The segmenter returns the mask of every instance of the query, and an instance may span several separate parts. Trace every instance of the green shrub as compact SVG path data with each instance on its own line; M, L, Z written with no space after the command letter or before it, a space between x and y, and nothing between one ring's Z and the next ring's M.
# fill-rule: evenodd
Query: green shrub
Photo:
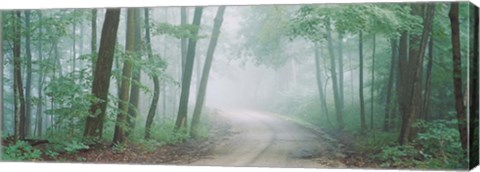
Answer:
M35 160L40 159L41 153L41 151L32 147L31 145L24 141L17 141L16 144L5 147L2 155L2 159L5 160L21 161L28 160Z

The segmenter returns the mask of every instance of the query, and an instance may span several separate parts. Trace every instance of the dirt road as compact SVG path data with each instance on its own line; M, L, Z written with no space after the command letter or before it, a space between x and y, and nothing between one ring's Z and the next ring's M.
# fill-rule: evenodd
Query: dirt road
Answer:
M345 167L341 162L334 160L343 155L335 148L330 141L329 143L313 130L307 129L294 123L281 119L273 115L266 113L254 111L240 110L230 110L228 111L220 111L219 115L227 120L231 125L233 134L216 144L214 148L211 156L192 163L191 165L224 166L244 166L263 167L291 167L308 168Z

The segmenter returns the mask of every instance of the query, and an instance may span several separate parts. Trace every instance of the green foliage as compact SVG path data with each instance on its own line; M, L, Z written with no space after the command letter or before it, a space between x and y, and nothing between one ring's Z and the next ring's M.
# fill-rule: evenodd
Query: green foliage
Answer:
M112 152L115 153L122 153L126 151L127 147L125 144L121 143L114 143L112 147Z
M62 143L64 144L64 149L66 152L71 154L77 152L78 150L87 149L90 147L81 142L79 142L75 140L71 142Z
M416 150L413 146L409 145L405 145L403 146L386 146L382 148L382 152L378 155L378 159L382 161L383 163L379 165L382 167L395 167L402 168L413 167L418 160L415 160L416 157L421 154L421 153Z
M41 155L41 151L32 147L28 142L24 141L18 141L14 144L3 148L2 160L6 160L17 161L34 160L39 159Z

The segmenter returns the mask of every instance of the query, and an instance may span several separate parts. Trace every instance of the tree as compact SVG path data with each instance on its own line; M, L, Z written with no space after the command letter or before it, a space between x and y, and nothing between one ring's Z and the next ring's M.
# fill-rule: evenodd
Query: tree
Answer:
M344 127L343 114L343 108L341 104L341 98L339 93L339 89L337 76L336 69L335 58L334 53L333 42L331 34L331 29L330 18L328 18L327 17L325 26L326 28L327 36L327 40L328 50L330 58L330 69L333 86L334 99L335 105L337 122L339 129L343 129Z
M390 129L392 121L390 120L392 119L391 114L393 108L391 107L393 106L391 102L392 98L392 90L394 82L395 77L395 68L397 60L397 42L398 42L395 38L391 38L390 40L391 46L391 59L390 66L389 77L387 85L387 92L384 113L384 115L383 130L388 132Z
M195 57L195 53L197 38L190 38L188 42L188 45L186 57L186 62L184 71L182 72L182 76L181 93L180 100L177 117L175 125L175 129L177 130L183 127L186 128L187 120L188 101L189 97L190 87L192 76L194 61ZM196 37L198 34L199 27L201 23L201 18L203 11L203 7L196 7L194 13L193 22L192 24L197 27L192 33L193 36Z
M422 113L422 86L423 64L424 53L430 30L434 9L432 4L424 5L426 4L412 4L411 7L412 8L411 13L414 16L418 16L423 18L423 26L421 34L412 34L408 35L407 32L403 32L400 37L399 54L397 95L401 117L401 129L398 138L398 142L403 145L412 140L416 132L412 127L413 124L418 116L417 115Z
M198 137L198 128L206 93L207 86L209 77L210 69L211 68L214 54L220 32L220 29L223 21L223 17L225 10L226 6L219 6L214 21L214 25L212 30L212 34L210 40L204 65L197 97L191 124L191 128L190 133L193 138Z
M17 132L15 132L15 139L25 139L26 133L25 128L26 130L25 123L25 100L23 87L23 83L21 71L22 71L21 66L22 61L21 56L21 26L20 22L21 22L21 11L16 11L11 14L15 15L14 20L13 28L14 34L13 46L14 66L14 86L15 92L14 96L15 100L15 120L19 119L18 124L16 121L15 131L19 131L17 136ZM17 106L17 98L20 104L19 109Z
M359 89L360 109L360 131L363 135L364 134L366 129L365 112L364 94L363 89L363 31L359 31L359 74Z
M318 91L319 95L321 108L323 113L328 117L328 111L326 103L326 99L325 94L322 88L323 87L322 80L321 75L322 77L320 65L321 61L320 53L319 51L320 47L319 47L318 43L315 43L314 48L315 67L316 73L315 73L317 84Z
M43 88L43 84L46 76L44 73L44 68L42 65L38 65L38 73L39 73L37 85L37 93L38 97L36 116L36 135L38 136L42 136L43 126L43 117L42 113L43 109L43 94L42 92ZM41 63L43 60L42 46L43 40L43 24L40 22L40 24L39 29L38 27L39 32L38 45L37 44L39 60ZM41 12L39 12L39 21L40 21L42 21L43 18Z
M5 130L4 115L4 110L3 112L4 107L4 103L3 98L4 98L3 94L3 90L1 91L0 92L0 110L1 108L0 112L1 119L0 124L0 131L3 130ZM4 41L0 41L0 76L2 76L2 78L0 80L0 88L4 89L3 88L4 84L3 77L4 76L3 71L4 62L3 61L3 46L2 42ZM0 12L0 40L3 40L2 36L3 34L3 19L2 12Z
M126 136L128 137L131 131L133 131L135 127L136 119L138 115L138 108L140 96L140 91L139 87L141 78L140 66L135 65L133 66L132 67L132 81L130 93L130 99L129 101L130 105L128 109L128 121L127 125L128 125L126 132ZM139 9L135 9L138 11L135 14L135 21L134 26L135 24L135 29L134 48L135 56L137 56L137 60L141 60L141 27L140 29L141 22L140 13Z
M25 16L25 28L27 29L25 39L26 62L26 70L25 101L25 136L30 136L31 128L31 98L32 76L32 63L31 42L31 32L32 34L30 18L31 14L30 10L28 10L24 12Z
M110 85L111 70L112 68L115 44L117 39L117 33L119 21L120 13L120 9L107 9L103 26L98 55L94 72L92 87L92 95L99 99L94 101L93 100L89 111L91 115L87 118L84 131L84 137L91 137L95 139L99 139L102 137L104 120L106 115L107 100L108 93L108 89Z
M153 81L154 87L153 97L152 100L148 113L146 122L145 127L144 139L148 140L151 136L151 126L156 113L157 106L159 98L160 88L159 78L157 74L152 74L151 77ZM152 59L153 57L152 49L151 44L150 28L149 9L145 8L144 12L145 32L145 41L147 48L147 54L149 59Z
M94 74L94 69L96 68L95 61L96 63L97 49L97 9L92 9L91 12L91 49L91 55L92 71Z
M118 106L119 111L117 115L114 135L113 140L113 144L124 144L126 141L126 137L127 121L129 105L130 91L131 82L132 74L132 61L135 60L135 53L134 55L135 47L135 32L136 13L138 13L138 9L130 8L127 12L127 16L126 43L125 47L127 54L127 60L126 58L123 65L120 91Z
M376 41L376 37L374 32L373 37L373 42L372 59L372 64L371 75L372 79L371 80L371 89L370 94L371 92L371 106L370 123L370 129L374 130L374 95L375 77L375 55Z
M470 168L478 164L478 156L476 156L479 148L478 143L479 143L478 138L478 124L479 116L478 118L479 108L479 89L478 91L479 86L479 82L478 78L479 72L478 68L479 64L479 15L480 15L478 6L472 5L473 9L473 17L474 15L473 22L473 35L471 43L472 43L473 47L470 70L472 72L471 74L470 91L471 89L470 96L471 101L469 109L469 127L470 125L469 132L469 138Z
M461 144L464 151L468 151L468 142L467 144L468 139L467 122L464 101L463 102L462 81L461 58L461 54L459 22L459 6L458 2L452 2L450 8L449 15L451 26L451 37L452 49L453 71L453 81L455 100L455 107L456 111Z

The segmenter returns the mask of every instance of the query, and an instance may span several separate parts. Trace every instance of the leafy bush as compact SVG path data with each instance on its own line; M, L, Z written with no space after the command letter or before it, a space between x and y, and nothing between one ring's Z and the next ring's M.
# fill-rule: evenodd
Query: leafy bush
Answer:
M379 165L382 167L401 167L406 168L415 166L416 161L414 157L418 157L419 153L413 146L409 145L405 145L401 146L386 146L382 148L382 152L381 153L377 155L378 159L382 161L383 163Z
M37 149L34 149L31 145L24 141L17 141L16 144L5 147L2 155L2 159L5 160L21 161L28 160L34 160L39 159L41 155L41 151Z
M90 147L81 142L78 142L74 140L75 141L64 143L64 150L69 153L74 153L78 151L79 150L83 149L87 149Z

